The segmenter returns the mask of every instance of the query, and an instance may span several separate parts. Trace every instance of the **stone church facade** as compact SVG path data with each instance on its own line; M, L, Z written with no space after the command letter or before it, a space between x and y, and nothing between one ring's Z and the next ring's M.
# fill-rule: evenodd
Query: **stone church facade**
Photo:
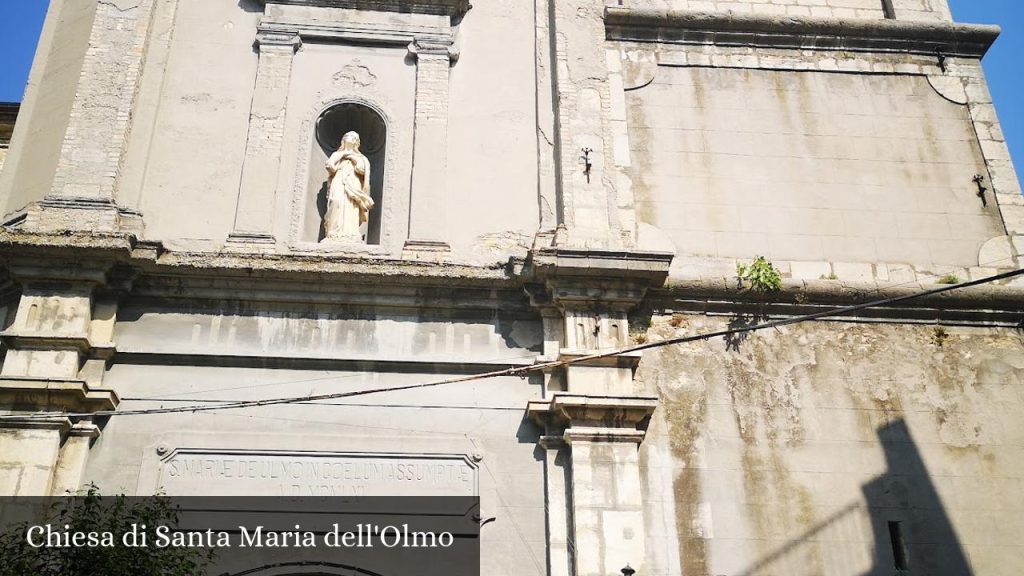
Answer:
M52 0L0 180L3 346L0 386L0 492L6 495L60 494L94 482L105 493L198 495L480 495L482 574L613 576L628 563L641 575L1016 575L1024 571L1024 419L1023 281L1009 279L772 329L595 358L595 353L809 314L1016 271L1024 264L1024 202L982 73L981 59L998 35L997 27L954 23L944 0L482 0ZM324 218L352 184L367 191L374 204L338 242L325 233ZM782 276L778 290L737 281L737 269L764 256ZM323 170L347 132L359 133L358 155L338 156L334 177ZM284 398L291 402L231 407L232 403Z

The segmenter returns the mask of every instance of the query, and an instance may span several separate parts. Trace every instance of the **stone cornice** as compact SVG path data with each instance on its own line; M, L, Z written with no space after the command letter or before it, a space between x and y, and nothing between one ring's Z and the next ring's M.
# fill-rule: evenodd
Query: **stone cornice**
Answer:
M159 243L138 241L133 235L68 233L39 234L0 229L0 264L8 270L29 265L52 271L51 277L80 277L79 272L100 267L108 271L107 285L127 286L136 281L135 295L156 296L163 292L171 296L297 301L341 302L357 293L384 300L394 291L429 300L441 307L455 301L476 308L486 301L507 303L527 285L535 298L551 298L546 280L555 279L552 288L565 287L589 278L597 278L596 288L634 289L645 294L641 306L684 312L733 313L746 307L755 312L782 315L804 314L835 307L920 292L936 286L921 284L887 285L883 283L818 280L812 281L785 280L781 292L767 293L738 289L733 278L672 280L662 288L668 255L650 252L650 269L636 271L647 280L622 276L623 265L603 267L616 261L620 253L550 250L523 262L502 265L440 264L379 257L346 257L323 255L277 255L167 250ZM1023 319L1024 289L1018 285L990 285L970 288L863 312L858 317L891 321L941 321L971 324L1015 325ZM486 297L485 291L498 291Z
M770 48L922 53L981 58L1000 34L999 26L896 20L825 18L761 15L607 7L605 13L606 33L609 40L687 44L705 44Z
M600 279L613 278L621 281L653 286L661 285L667 277L673 254L665 252L650 252L619 250L597 250L554 248L546 248L534 251L525 266L525 274L533 280L566 279L570 278L591 279Z
M461 17L473 7L469 0L263 0L264 4L272 4L351 9L362 10L413 13L420 13L436 15L445 15L455 18Z
M735 279L722 278L673 281L666 287L649 291L643 305L659 311L705 314L728 314L747 313L753 315L780 317L812 314L833 308L855 305L890 298L903 297L942 287L935 284L918 283L893 285L873 282L852 282L837 280L784 280L782 288L775 292L763 292L737 288ZM971 287L919 298L887 306L870 308L836 319L862 321L890 321L1015 327L1024 324L1024 291L1020 286L991 284Z

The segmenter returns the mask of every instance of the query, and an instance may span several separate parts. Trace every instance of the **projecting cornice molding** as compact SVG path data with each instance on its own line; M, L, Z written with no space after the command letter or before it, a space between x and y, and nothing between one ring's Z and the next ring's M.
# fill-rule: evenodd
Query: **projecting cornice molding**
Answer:
M263 0L264 4L270 4L348 9L374 11L444 15L454 18L460 18L473 7L468 0Z
M705 44L770 48L921 53L980 58L987 52L1000 33L999 26L894 20L761 16L757 15L608 7L605 13L606 35L609 40L682 44Z

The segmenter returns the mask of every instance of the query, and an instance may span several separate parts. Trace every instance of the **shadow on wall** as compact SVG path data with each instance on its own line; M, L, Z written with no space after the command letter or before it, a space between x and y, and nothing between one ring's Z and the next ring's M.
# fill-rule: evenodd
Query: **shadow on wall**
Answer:
M862 486L865 504L851 503L743 571L739 576L755 576L775 573L778 568L794 569L794 563L816 552L808 549L828 543L848 541L850 530L858 530L864 520L870 522L873 536L871 569L856 576L898 576L902 575L953 576L971 576L973 572L914 441L904 420L899 419L880 427L877 434L886 459L886 472ZM839 560L828 564L839 569L845 562ZM829 576L841 576L842 572L825 570Z
M966 557L905 421L900 418L878 429L878 436L885 455L887 472L862 487L872 525L875 555L873 568L864 576L891 575L895 569L896 573L969 576L972 572Z

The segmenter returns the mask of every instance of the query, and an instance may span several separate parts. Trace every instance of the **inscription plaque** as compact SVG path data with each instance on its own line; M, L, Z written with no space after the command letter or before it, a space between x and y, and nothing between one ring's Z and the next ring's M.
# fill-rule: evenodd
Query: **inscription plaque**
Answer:
M477 496L477 467L466 455L237 451L178 449L169 454L160 462L156 488L170 495L328 496Z

